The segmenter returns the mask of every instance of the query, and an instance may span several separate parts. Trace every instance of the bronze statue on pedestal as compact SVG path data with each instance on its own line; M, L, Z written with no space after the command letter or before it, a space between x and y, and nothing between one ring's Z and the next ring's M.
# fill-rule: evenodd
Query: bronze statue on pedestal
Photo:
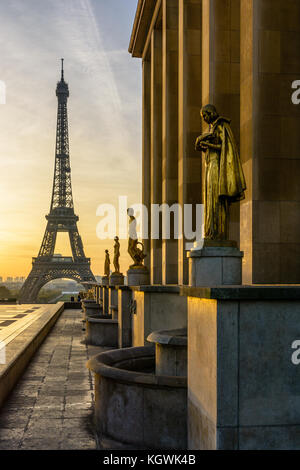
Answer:
M228 240L229 222L229 205L243 199L246 188L246 183L238 151L230 125L230 120L224 117L220 117L214 105L205 105L201 111L201 116L205 122L209 124L209 132L201 135L197 138L195 146L196 150L205 153L206 168L205 177L205 194L204 201L205 211L204 236L206 240L216 240L223 241Z
M130 255L134 262L134 264L129 268L137 268L144 267L143 262L147 255L145 255L144 251L144 247L143 243L139 242L137 237L136 224L136 218L134 217L134 213L132 209L127 209L127 213L130 219L129 226L128 250L129 255ZM143 249L137 248L139 244Z

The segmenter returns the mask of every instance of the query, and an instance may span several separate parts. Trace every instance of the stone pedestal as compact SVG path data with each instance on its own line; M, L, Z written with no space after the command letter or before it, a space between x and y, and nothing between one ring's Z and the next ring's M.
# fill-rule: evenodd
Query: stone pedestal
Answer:
M89 299L83 299L81 303L82 306L83 316L85 318L87 314L91 313L91 310L89 309L93 309L96 304L95 300Z
M90 316L88 315L96 316L100 316L102 313L102 309L100 304L95 302L90 302L92 303L88 303L85 307L85 316Z
M142 267L132 267L127 271L128 281L128 285L130 286L134 286L149 285L150 283L150 277L149 270L144 266L140 266Z
M187 377L187 330L185 327L184 329L168 330L155 331L148 336L147 341L155 343L156 351L155 365L156 375L163 376L170 376Z
M231 287L199 288L182 287L181 292L188 297L188 408L189 450L300 450L300 392L299 388L300 368L293 359L295 352L293 345L296 339L300 338L299 314L300 310L300 288L283 286L277 287L237 286Z
M102 279L101 284L102 282L102 286L108 286L109 284L109 277L107 276L103 276Z
M226 285L241 285L242 281L242 263L243 253L237 247L236 242L221 242L205 241L202 249L193 249L188 253L189 263L189 285L195 287L201 286L206 287Z
M120 286L124 285L124 275L121 273L112 273L109 279L109 285L114 286Z
M187 299L179 295L180 290L179 286L137 286L132 288L131 316L132 332L132 346L143 346L148 344L147 337L154 331L183 328L187 328Z
M88 317L86 321L86 342L91 345L97 346L108 347L118 347L118 325L117 321L110 319L100 319Z

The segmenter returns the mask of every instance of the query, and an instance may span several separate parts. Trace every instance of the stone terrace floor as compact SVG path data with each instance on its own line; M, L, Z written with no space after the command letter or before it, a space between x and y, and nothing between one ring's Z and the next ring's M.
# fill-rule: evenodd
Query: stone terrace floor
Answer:
M0 411L0 449L11 450L25 449L30 450L40 450L97 449L95 434L93 428L93 378L86 366L88 358L104 350L100 348L87 347L84 343L84 333L82 329L82 314L80 310L65 310L52 330L33 358L21 379Z

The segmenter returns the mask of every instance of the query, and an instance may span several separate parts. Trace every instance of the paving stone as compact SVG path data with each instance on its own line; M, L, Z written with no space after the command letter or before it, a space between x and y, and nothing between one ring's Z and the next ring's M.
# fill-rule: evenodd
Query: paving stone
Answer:
M29 421L29 417L27 416L23 417L18 414L17 416L8 414L7 416L1 416L0 421L0 433L3 427L4 428L8 428L13 429L11 428L25 427Z
M20 428L6 427L4 427L0 429L0 441L13 440L21 440L23 436L24 432L24 427Z
M61 407L64 401L64 397L62 396L56 396L44 395L40 395L37 399L35 405L37 408L44 407Z
M9 439L11 440L0 440L0 450L16 450L20 447L21 443L22 442L14 439Z
M90 416L92 413L92 408L89 409L83 408L68 407L64 410L63 414L64 418L74 418L83 416L84 417Z
M31 430L41 428L47 429L54 428L56 429L62 427L63 422L62 418L49 418L47 419L43 417L33 418L31 417L27 427L27 430Z
M14 397L8 401L8 407L11 408L21 408L19 407L26 408L31 408L34 406L36 399L33 397L31 397L19 395Z
M60 439L47 439L40 438L42 439L36 439L28 438L23 441L22 444L20 448L23 450L56 450L60 449L61 441Z
M72 429L75 433L77 432L81 432L81 430L87 430L90 432L92 425L90 421L90 417L88 416L84 416L80 417L74 418L69 417L65 417L63 421L63 427L64 431L67 430L67 432L72 432Z
M92 392L91 387L90 389L89 385L78 385L75 387L67 387L66 394L69 396L74 396L81 395L84 391L85 393Z
M36 405L33 410L41 414L43 413L54 412L62 412L62 411L64 407L63 403L54 404L50 404L44 403L46 404L42 404Z
M41 398L45 396L48 398L51 397L64 397L65 393L65 391L63 390L41 390L39 394L39 398Z
M43 410L35 409L32 413L30 419L36 421L34 420L49 419L62 419L63 415L63 411L61 407L60 409L41 409Z
M78 450L76 449L83 450L92 450L96 449L96 444L94 439L92 438L89 439L85 438L81 438L77 441L72 439L64 439L62 443L61 444L60 450Z
M22 390L22 388L19 392L19 396L26 396L32 398L37 398L38 394L39 394L39 390L38 389L34 390Z
M67 404L66 403L65 410L67 412L74 412L77 410L84 410L89 411L93 409L92 407L93 406L86 403L71 403Z
M30 375L27 379L23 374L23 380L27 382L25 383L28 385L33 385L38 383L38 382L42 383L44 376L34 376Z
M61 438L63 434L63 429L62 427L58 428L47 428L49 429L42 427L38 428L33 428L29 430L27 430L24 434L22 442L28 439L42 439L46 441L50 439L51 440L56 440Z

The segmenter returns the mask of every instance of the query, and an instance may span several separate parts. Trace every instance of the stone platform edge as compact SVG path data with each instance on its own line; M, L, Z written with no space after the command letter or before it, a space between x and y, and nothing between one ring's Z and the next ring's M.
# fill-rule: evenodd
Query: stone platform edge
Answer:
M23 373L27 365L65 309L65 305L64 302L60 302L54 305L49 305L49 310L45 311L40 318L34 322L10 343L6 346L6 357L8 357L8 363L4 365L4 368L0 367L0 408L1 408L5 400Z
M198 287L181 286L180 293L182 296L202 298L204 299L227 300L300 300L300 285L294 286L289 286L285 285L279 286L250 286L244 285L246 286Z
M112 287L117 290L126 291L150 293L170 293L179 294L180 292L180 286L178 285L161 285L151 284L153 285L148 285L130 286L126 285L118 286L104 286L107 287L113 288Z

